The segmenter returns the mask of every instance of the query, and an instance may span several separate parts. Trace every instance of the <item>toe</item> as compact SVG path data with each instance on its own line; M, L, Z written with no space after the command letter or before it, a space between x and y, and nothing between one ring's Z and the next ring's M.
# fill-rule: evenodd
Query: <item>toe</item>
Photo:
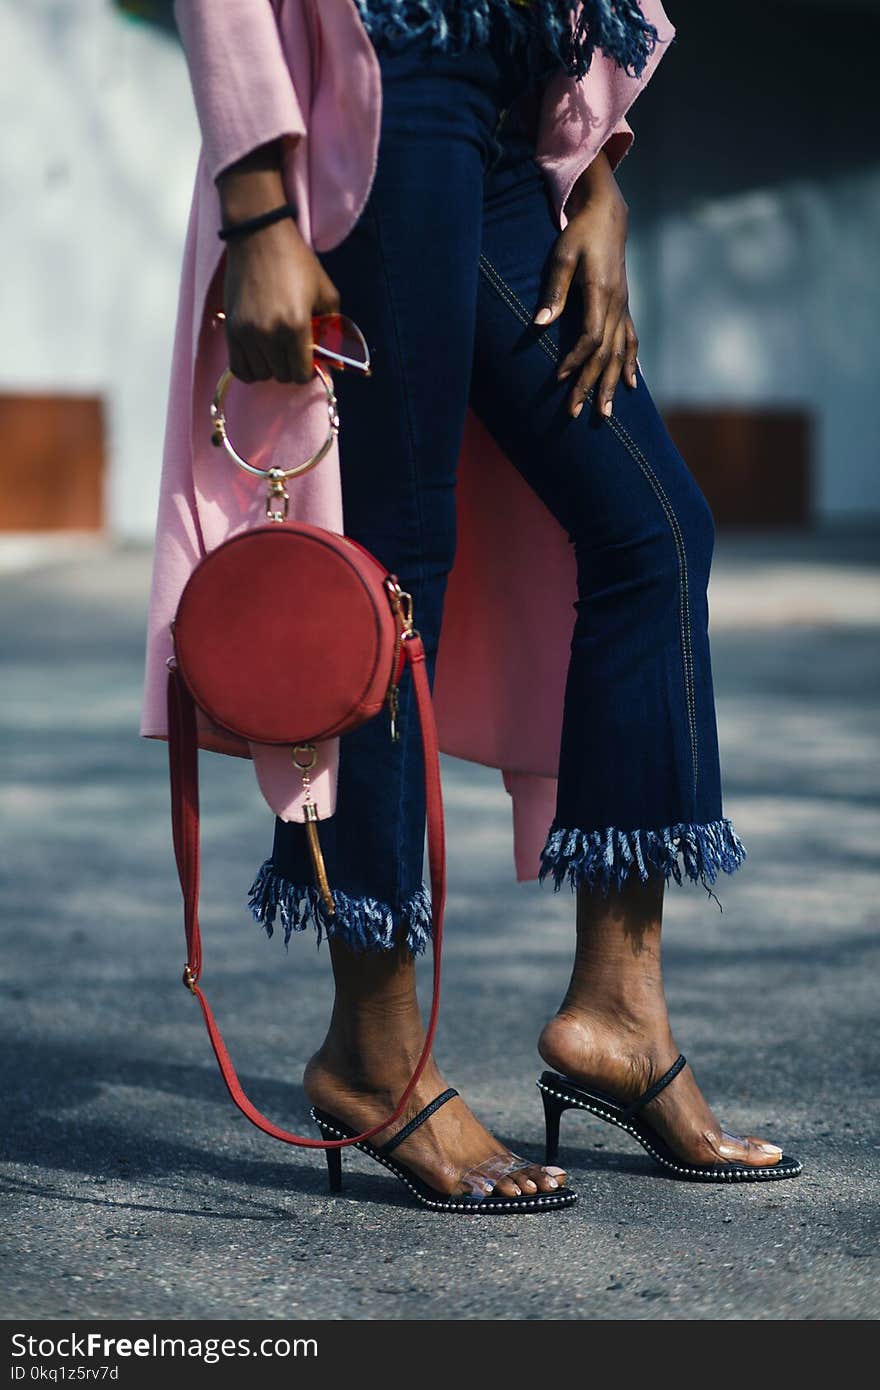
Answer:
M540 1191L545 1192L553 1192L564 1186L566 1178L565 1170L557 1167L548 1167L544 1166L534 1170L534 1176Z
M498 1180L494 1187L492 1195L510 1198L522 1195L522 1190L518 1181L512 1175Z
M516 1181L521 1188L522 1192L528 1195L533 1195L538 1191L538 1187L533 1175L531 1169L521 1171L516 1174Z
M772 1166L779 1162L783 1155L782 1149L778 1146L767 1141L751 1136L747 1136L744 1141L750 1152L751 1161L762 1166Z
M752 1137L739 1138L722 1131L714 1145L717 1155L723 1162L737 1162L756 1167L771 1166L777 1163L782 1156L782 1150L776 1146Z

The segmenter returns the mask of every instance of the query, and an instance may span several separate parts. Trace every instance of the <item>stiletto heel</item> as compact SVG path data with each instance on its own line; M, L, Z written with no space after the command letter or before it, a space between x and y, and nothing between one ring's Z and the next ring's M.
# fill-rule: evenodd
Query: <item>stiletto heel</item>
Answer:
M342 1149L325 1149L328 1171L329 1191L334 1194L340 1192L342 1188Z
M543 1099L546 1127L546 1163L556 1162L559 1144L559 1124L561 1115L565 1110L574 1108L586 1111L632 1135L658 1164L679 1179L725 1182L746 1182L778 1180L797 1176L802 1170L801 1161L783 1154L775 1164L767 1166L750 1165L737 1161L702 1164L689 1163L679 1158L640 1112L670 1084L687 1063L681 1054L665 1074L634 1101L627 1103L604 1092L586 1087L559 1073L546 1070L537 1082Z
M545 1120L545 1165L556 1164L559 1150L559 1136L561 1115L568 1107L563 1099L550 1091L541 1089Z
M539 1212L570 1207L577 1201L577 1194L568 1189L507 1197L493 1193L497 1182L527 1166L527 1161L511 1153L494 1157L470 1170L461 1178L466 1191L454 1194L446 1194L429 1186L407 1166L391 1156L400 1144L443 1105L459 1094L454 1088L448 1088L404 1126L394 1137L379 1148L365 1140L353 1146L385 1167L425 1206L437 1212L485 1214L496 1213ZM310 1114L324 1137L334 1139L350 1137L357 1133L333 1115L313 1107ZM327 1160L331 1193L341 1189L341 1150L325 1150Z

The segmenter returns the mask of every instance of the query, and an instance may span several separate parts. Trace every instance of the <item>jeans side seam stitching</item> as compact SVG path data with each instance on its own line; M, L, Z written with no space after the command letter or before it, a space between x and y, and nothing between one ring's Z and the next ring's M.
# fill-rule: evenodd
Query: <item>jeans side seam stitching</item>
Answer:
M490 263L481 253L480 262L481 267L496 290L521 321L526 322L506 284L502 281Z
M696 708L690 608L686 549L677 516L656 474L645 456L616 417L612 415L607 421L652 488L672 534L679 574L679 595L680 635L689 735L691 748L694 798L696 802L698 780L698 745L696 725ZM531 324L526 307L485 255L481 252L480 265L501 297L524 324ZM540 344L554 361L558 360L558 351L553 343L541 336ZM594 393L592 387L585 398L590 403Z
M498 293L523 323L528 326L532 326L532 322L523 306L489 260L482 253L480 259L482 268ZM552 346L542 335L536 340L548 356L555 361L557 356Z
M489 260L481 252L480 261L480 266L501 297L524 324L531 326L532 322L525 311L525 307L521 305ZM551 360L556 361L556 355L551 344L542 335L536 340Z

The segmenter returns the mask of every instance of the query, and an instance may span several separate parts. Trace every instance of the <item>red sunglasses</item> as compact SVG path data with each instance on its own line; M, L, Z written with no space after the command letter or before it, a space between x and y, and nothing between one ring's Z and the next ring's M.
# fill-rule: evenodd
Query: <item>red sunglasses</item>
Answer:
M352 319L340 313L329 313L312 316L313 351L342 368L352 368L367 376L371 374L370 351L362 332Z
M371 364L369 348L362 332L352 319L340 313L325 313L311 317L313 352L343 370L347 368L358 371L368 377L371 373ZM219 310L212 318L217 324L225 322L225 313Z

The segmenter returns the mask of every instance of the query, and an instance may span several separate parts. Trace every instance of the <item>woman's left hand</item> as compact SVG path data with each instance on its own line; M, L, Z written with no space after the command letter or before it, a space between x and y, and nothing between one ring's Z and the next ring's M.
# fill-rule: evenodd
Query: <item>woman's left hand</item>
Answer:
M577 417L591 388L597 385L595 401L600 417L607 418L612 413L612 399L621 376L632 390L637 385L636 364L638 341L629 306L625 253L628 210L604 151L600 153L572 190L565 205L569 220L557 239L534 323L544 326L554 321L563 311L572 283L580 288L583 325L578 340L558 365L557 380L578 373L567 403L570 414Z

